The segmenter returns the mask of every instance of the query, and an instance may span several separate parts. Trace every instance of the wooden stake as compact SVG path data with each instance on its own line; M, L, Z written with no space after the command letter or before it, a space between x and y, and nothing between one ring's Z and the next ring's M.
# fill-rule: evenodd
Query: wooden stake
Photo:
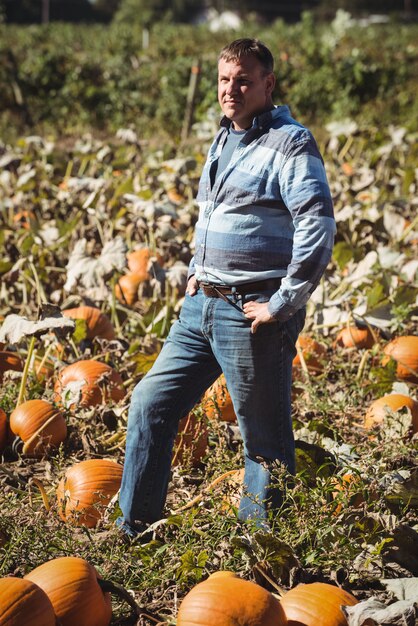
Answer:
M201 66L200 58L194 61L191 69L186 107L182 130L181 137L182 142L186 141L189 135L193 120L195 100L200 76Z

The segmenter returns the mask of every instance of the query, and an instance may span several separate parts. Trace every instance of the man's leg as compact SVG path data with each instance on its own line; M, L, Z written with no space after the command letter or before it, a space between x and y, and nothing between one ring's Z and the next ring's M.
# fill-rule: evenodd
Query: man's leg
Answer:
M245 462L244 495L240 504L239 515L241 519L254 518L261 522L268 517L268 508L278 509L281 502L281 491L274 487L273 469L284 465L291 474L295 472L295 452L291 418L291 384L292 362L296 352L295 343L304 323L305 311L301 310L290 320L284 323L275 322L261 325L255 334L250 333L251 322L232 306L223 302L214 318L212 344L213 350L224 372L239 423L244 444ZM268 299L268 295L258 295L257 300Z
M128 419L127 441L124 468L120 496L120 502L124 523L130 529L142 529L143 524L152 523L161 518L168 486L174 440L177 433L179 420L187 414L201 398L204 392L219 375L221 371L208 342L201 331L201 315L204 296L199 293L193 297L186 295L179 321L174 324L160 354L152 368L134 389Z

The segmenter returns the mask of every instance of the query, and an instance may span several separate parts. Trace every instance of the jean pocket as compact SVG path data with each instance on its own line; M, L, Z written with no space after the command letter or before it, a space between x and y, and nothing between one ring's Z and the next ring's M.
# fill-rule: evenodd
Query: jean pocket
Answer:
M305 323L306 309L302 308L297 311L288 321L282 323L282 328L289 341L293 348L294 348L299 335L303 328Z

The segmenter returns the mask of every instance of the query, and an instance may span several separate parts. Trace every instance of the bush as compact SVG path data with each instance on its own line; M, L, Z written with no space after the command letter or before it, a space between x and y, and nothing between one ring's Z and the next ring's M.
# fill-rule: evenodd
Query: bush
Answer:
M50 132L58 134L96 129L112 133L121 126L133 126L142 138L165 134L177 140L181 133L191 67L200 55L202 68L195 114L196 121L204 119L209 108L216 106L216 62L219 49L228 41L241 36L257 36L270 46L277 61L276 68L279 78L274 96L277 103L287 103L296 117L311 126L321 126L331 119L358 118L373 124L403 124L413 131L418 118L412 89L417 66L416 43L418 26L403 24L374 25L364 28L341 17L328 26L315 24L311 14L306 14L300 23L289 25L279 20L267 28L248 23L238 32L211 32L204 26L158 23L150 31L150 46L142 49L142 28L139 24L81 25L58 24L26 27L0 25L0 85L2 96L0 107L0 128L7 139L13 127L16 133Z

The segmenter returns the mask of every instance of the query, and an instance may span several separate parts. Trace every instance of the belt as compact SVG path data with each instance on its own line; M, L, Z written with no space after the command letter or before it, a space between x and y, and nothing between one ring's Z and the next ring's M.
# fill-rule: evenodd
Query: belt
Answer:
M282 278L273 278L260 281L252 282L234 286L212 284L210 283L204 283L199 281L199 287L206 297L221 297L228 295L246 295L252 293L256 293L259 291L278 289L281 283Z

